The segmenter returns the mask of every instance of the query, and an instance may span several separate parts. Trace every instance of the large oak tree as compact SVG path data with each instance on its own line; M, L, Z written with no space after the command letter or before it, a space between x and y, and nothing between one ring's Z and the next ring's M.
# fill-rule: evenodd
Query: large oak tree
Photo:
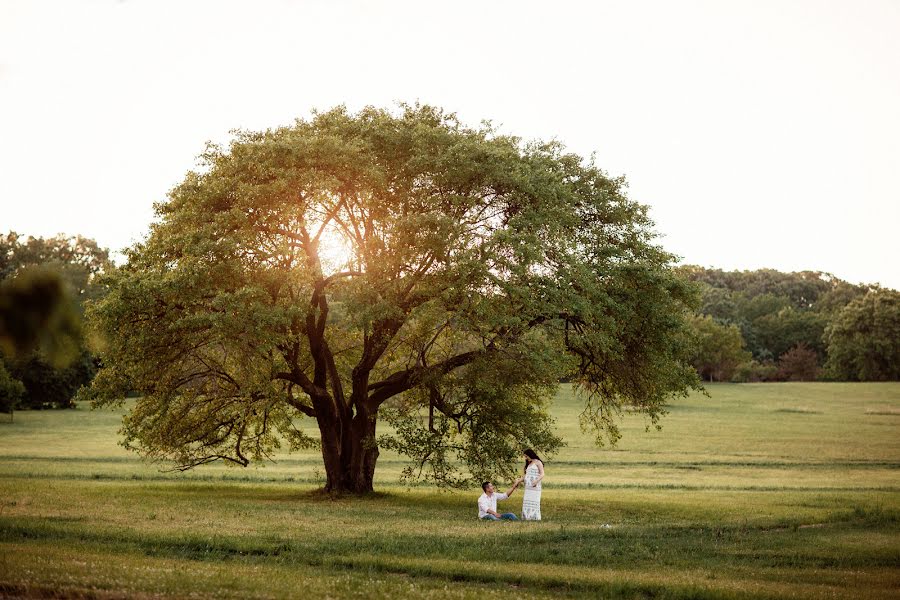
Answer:
M695 301L694 289L671 272L673 257L656 245L645 207L625 197L623 182L554 143L524 143L486 126L466 128L453 116L429 106L403 106L399 114L372 108L353 114L341 107L272 131L239 133L227 148L209 147L200 171L190 173L156 209L158 217L146 241L129 249L127 265L111 277L112 292L90 311L107 344L92 393L100 404L115 402L134 389L142 395L124 421L125 443L154 458L172 460L183 469L219 459L244 465L270 455L285 440L294 446L321 445L328 491L371 491L380 446L390 446L413 459L408 473L459 484L458 465L475 477L508 472L522 445L550 451L561 442L553 434L546 404L561 377L573 379L586 400L582 423L602 441L618 438L617 416L625 406L658 420L667 398L698 385L696 374L687 361L685 315ZM319 439L308 438L296 424L301 416L316 419ZM393 423L393 435L376 437L379 415Z

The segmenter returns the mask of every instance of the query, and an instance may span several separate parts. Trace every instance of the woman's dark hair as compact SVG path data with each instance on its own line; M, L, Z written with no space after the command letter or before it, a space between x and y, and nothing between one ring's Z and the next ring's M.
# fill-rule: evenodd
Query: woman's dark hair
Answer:
M523 452L530 460L526 459L525 466L526 471L530 463L534 460L540 460L543 462L533 449L527 448Z

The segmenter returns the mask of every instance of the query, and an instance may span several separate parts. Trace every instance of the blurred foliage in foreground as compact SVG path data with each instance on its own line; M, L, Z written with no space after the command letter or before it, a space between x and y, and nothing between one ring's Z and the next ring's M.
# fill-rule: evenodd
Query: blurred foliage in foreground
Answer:
M18 407L32 408L69 407L78 388L90 382L96 370L95 359L89 350L81 326L84 301L101 297L106 292L96 281L96 275L112 270L107 250L99 248L95 241L79 236L68 237L60 235L52 238L24 238L12 232L0 238L0 412L10 412Z

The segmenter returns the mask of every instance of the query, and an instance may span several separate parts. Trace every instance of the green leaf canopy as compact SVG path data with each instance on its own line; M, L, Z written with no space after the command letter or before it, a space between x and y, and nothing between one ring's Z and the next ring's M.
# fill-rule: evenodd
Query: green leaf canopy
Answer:
M545 404L560 378L571 378L585 395L584 425L601 441L618 439L617 416L625 405L657 421L668 398L698 385L690 364L684 314L696 303L694 288L672 273L673 257L656 245L645 207L625 197L624 183L554 143L523 143L488 126L472 129L438 108L404 105L398 114L371 107L354 114L340 107L280 129L237 133L229 148L208 147L200 171L190 173L157 208L158 219L145 242L130 248L127 265L110 277L111 293L91 309L92 321L107 340L100 372L90 392L101 403L115 402L134 389L142 395L125 421L126 443L153 457L173 460L184 469L219 458L245 465L270 454L286 439L294 446L321 446L330 491L370 491L379 445L395 448L413 459L408 475L423 475L444 484L509 472L523 446L551 452L561 441L553 435ZM320 436L312 440L295 426L302 415L316 419ZM389 419L397 433L385 438L375 436L379 414Z

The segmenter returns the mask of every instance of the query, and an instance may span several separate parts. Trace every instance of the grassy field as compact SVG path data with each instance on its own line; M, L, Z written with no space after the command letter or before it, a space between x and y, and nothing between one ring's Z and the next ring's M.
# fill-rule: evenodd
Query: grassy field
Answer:
M384 452L379 462L375 496L363 499L330 499L315 492L322 476L317 454L293 454L262 468L238 469L215 465L184 474L162 471L117 447L118 412L79 410L16 413L14 423L0 422L0 596L69 597L472 597L500 593L516 597L727 598L754 597L827 598L897 598L900 586L900 384L745 384L710 386L710 397L697 394L673 405L661 431L647 431L641 418L628 417L619 447L599 450L577 429L578 402L564 385L554 403L554 415L568 446L548 460L541 523L483 523L475 519L477 488L464 493L398 485L402 460ZM519 512L520 493L500 507Z

